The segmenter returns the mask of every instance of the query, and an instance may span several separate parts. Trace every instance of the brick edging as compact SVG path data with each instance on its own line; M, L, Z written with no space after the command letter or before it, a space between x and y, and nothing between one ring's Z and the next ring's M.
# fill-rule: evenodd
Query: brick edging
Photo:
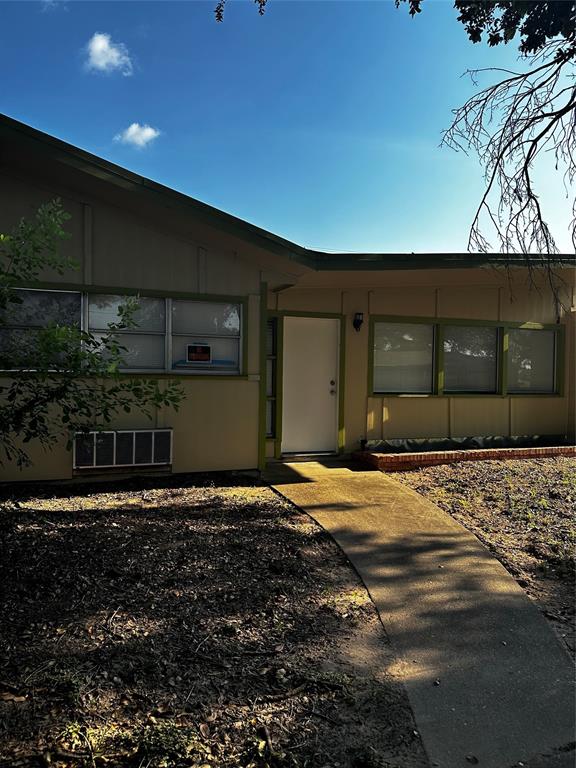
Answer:
M353 454L354 458L373 467L382 471L396 471L457 462L462 461L526 459L556 456L576 456L576 446L553 446L549 447L503 448L470 449L407 453L374 453L367 451L358 451Z

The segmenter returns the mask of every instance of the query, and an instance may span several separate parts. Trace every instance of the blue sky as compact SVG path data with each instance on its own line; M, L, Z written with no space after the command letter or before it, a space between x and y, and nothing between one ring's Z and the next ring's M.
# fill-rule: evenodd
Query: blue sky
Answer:
M517 64L517 49L470 44L450 2L427 0L419 17L410 19L406 7L396 11L392 0L355 1L271 0L263 18L249 0L229 0L223 24L214 22L214 2L86 2L71 0L65 2L0 2L0 111L17 119L306 246L342 251L465 251L469 225L483 188L482 169L475 158L438 148L442 130L450 123L451 111L473 92L469 80L460 76L466 69ZM558 176L543 170L543 199L560 246L568 249L568 217Z

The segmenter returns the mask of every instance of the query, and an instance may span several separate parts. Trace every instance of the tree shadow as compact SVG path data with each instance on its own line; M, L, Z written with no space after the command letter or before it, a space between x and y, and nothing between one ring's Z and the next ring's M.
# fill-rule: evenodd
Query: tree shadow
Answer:
M207 749L224 766L236 754L238 765L323 765L337 757L342 765L368 765L369 747L395 755L407 766L427 766L403 689L390 677L355 674L349 680L343 671L338 643L369 617L370 604L357 600L362 589L329 536L281 499L245 480L219 485L212 476L192 488L184 477L158 483L151 479L92 486L83 496L69 497L71 489L27 489L2 510L0 577L3 593L0 639L3 651L0 674L0 728L3 733L0 760L24 759L24 765L39 765L43 752L58 749L81 755L87 750L84 741L73 741L78 728L102 752L121 754L116 764L134 765L143 759L143 735L160 732L161 750L172 765L190 764L172 750L165 728L192 729L198 750ZM381 633L379 663L385 669L392 657ZM294 763L270 756L266 732L275 751L301 762Z

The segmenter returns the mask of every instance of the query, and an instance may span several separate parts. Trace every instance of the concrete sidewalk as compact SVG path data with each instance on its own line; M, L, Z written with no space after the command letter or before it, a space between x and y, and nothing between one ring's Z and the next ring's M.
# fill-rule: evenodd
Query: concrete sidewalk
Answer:
M432 765L448 768L477 764L483 768L508 768L515 765L573 768L575 754L570 745L575 736L574 666L543 617L501 565L476 538L435 505L393 479L375 471L358 471L343 465L328 466L316 461L270 465L264 478L285 497L314 517L338 542L366 584L399 659L393 672L401 677L409 695L420 734Z

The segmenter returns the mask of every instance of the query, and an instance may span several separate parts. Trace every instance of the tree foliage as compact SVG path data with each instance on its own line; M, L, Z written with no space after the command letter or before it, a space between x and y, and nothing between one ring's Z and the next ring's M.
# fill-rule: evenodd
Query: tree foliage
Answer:
M560 173L566 196L572 202L573 218L569 225L571 240L576 250L576 200L572 189L576 175L576 89L574 82L576 59L576 3L570 0L539 2L520 0L486 0L482 2L455 0L454 6L470 40L475 43L485 40L491 46L517 41L524 67L519 71L492 68L468 72L476 85L482 73L500 76L498 81L479 91L454 112L453 122L443 136L443 144L457 150L474 151L479 156L485 172L486 186L470 228L468 249L486 252L492 248L488 232L492 232L501 251L548 254L551 265L558 250L553 234L546 221L534 180L535 164L547 155ZM396 5L407 2L412 16L421 12L424 0L396 0Z
M27 445L34 440L47 449L64 436L70 448L74 432L105 427L121 412L130 413L134 408L149 419L159 407L177 408L184 396L179 384L170 381L162 388L155 379L132 378L120 372L126 350L119 342L118 331L132 327L138 306L137 298L127 298L120 309L118 322L109 325L107 331L98 337L76 325L52 324L38 330L14 332L8 327L8 320L22 302L17 289L34 283L47 267L60 275L77 265L61 253L60 245L66 237L65 224L69 217L58 200L40 207L33 221L22 219L11 234L0 234L0 368L11 373L0 384L0 460L16 461L19 466L31 464Z
M575 15L575 4L569 0L484 0L480 2L468 0L454 0L454 7L459 13L457 20L463 24L470 40L474 43L481 42L484 36L488 45L493 46L503 43L507 43L519 35L519 49L522 54L533 54L539 52L549 40L559 37L564 38L568 45L573 44L576 30ZM414 16L421 12L423 0L395 0L397 8L402 3L408 3L410 15Z
M490 47L513 42L518 47L522 64L520 71L490 68L468 72L476 86L482 74L496 75L496 82L480 90L462 106L454 111L453 122L443 135L443 144L454 149L477 153L484 168L486 186L470 228L468 250L475 251L499 250L505 253L538 253L547 255L549 264L553 266L558 248L546 220L534 182L534 167L546 157L559 172L559 182L572 205L573 215L568 231L576 250L576 203L573 186L576 175L576 88L574 82L576 59L576 1L569 0L453 0L458 17L472 43L486 42ZM395 0L396 8L406 4L413 18L425 9L425 0ZM223 20L226 0L219 0L214 11L219 22ZM264 13L268 0L254 0L260 14Z

